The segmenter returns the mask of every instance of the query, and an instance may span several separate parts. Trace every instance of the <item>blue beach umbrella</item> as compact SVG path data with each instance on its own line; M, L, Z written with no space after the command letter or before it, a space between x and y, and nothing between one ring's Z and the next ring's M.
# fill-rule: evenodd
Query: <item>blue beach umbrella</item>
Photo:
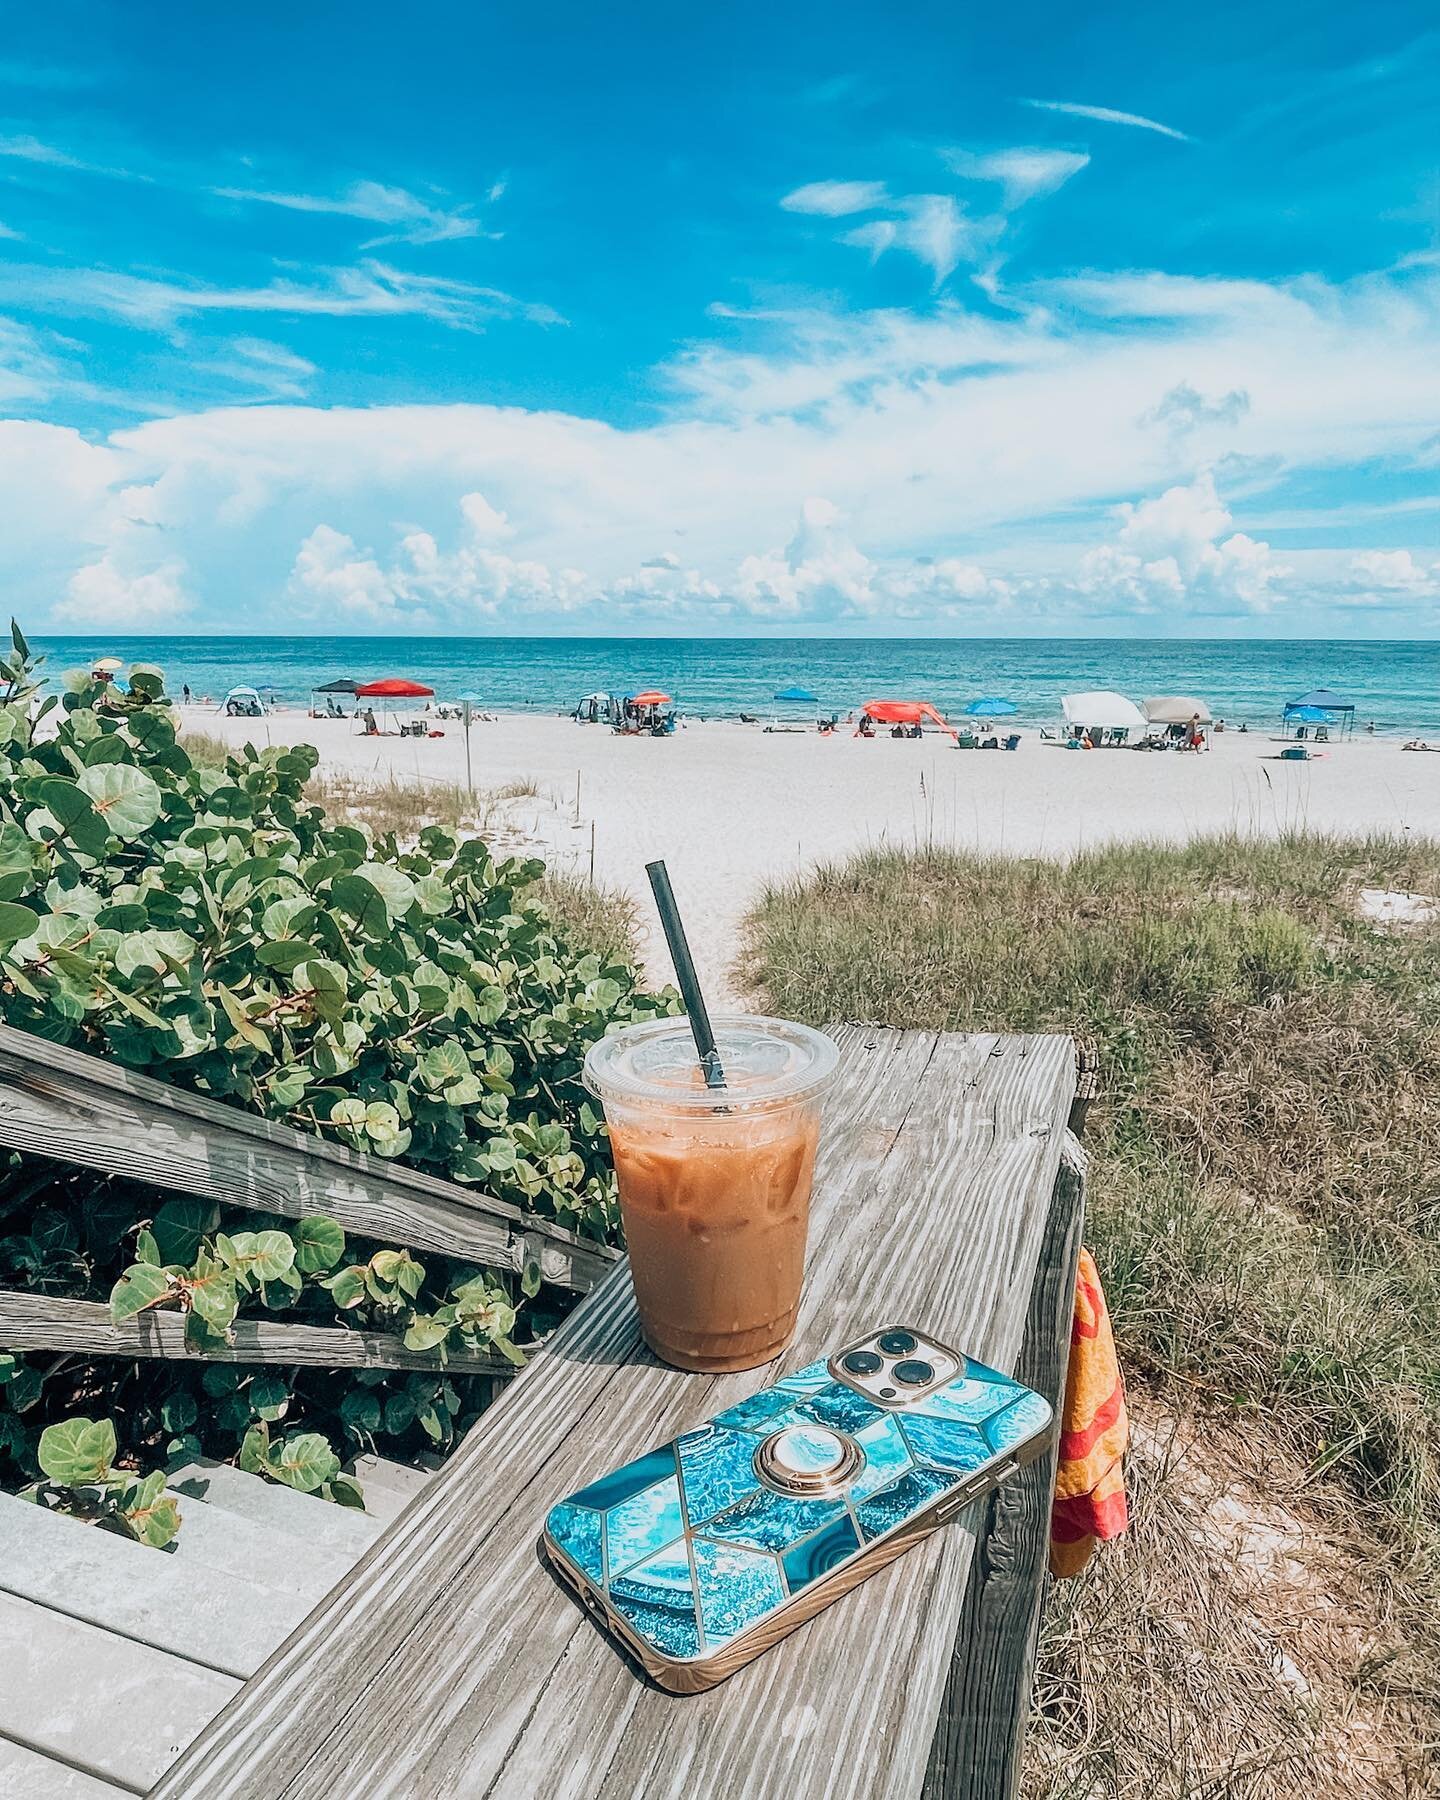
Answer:
M983 697L972 702L965 707L966 716L985 718L1014 715L1018 710L1017 705L1007 699L995 697Z
M791 686L776 692L773 697L776 701L814 704L818 702L818 696L803 687L797 686Z

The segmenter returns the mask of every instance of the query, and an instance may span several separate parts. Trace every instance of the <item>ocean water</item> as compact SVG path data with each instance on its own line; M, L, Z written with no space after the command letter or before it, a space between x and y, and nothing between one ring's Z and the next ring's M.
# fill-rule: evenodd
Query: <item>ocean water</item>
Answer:
M471 690L493 710L567 711L588 691L633 692L659 686L687 714L708 717L771 713L775 691L797 683L818 695L823 708L843 714L873 698L925 698L950 717L982 695L1014 700L1021 724L1054 721L1064 692L1111 687L1133 698L1176 693L1200 696L1232 725L1244 720L1254 728L1276 723L1285 701L1316 687L1330 687L1355 702L1357 722L1387 733L1440 735L1440 642L953 639L934 640L191 637L87 636L36 638L57 672L108 654L161 666L174 695L188 682L195 697L219 698L236 683L273 688L281 701L304 706L311 686L342 676L362 681L396 674L425 682L443 700Z

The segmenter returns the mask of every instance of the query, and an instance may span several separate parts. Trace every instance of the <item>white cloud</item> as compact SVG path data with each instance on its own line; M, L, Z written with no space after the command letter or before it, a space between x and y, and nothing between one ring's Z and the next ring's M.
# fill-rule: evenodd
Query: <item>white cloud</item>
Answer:
M1416 599L1440 595L1440 560L1427 566L1417 561L1409 550L1368 551L1357 554L1350 560L1349 571L1356 586L1365 591L1395 599Z
M1024 99L1020 103L1036 109L1079 117L1099 122L1123 125L1144 129L1184 142L1194 141L1188 134L1144 116L1110 108L1070 102Z
M32 164L132 181L149 182L152 177L127 169L90 162L27 134L0 138L0 157L23 161Z
M1284 596L1276 588L1293 571L1275 560L1269 545L1241 533L1228 533L1233 518L1218 495L1212 473L1204 470L1190 484L1173 486L1155 498L1138 503L1122 503L1115 511L1122 525L1114 540L1084 556L1078 582L1081 593L1107 601L1118 611L1148 612L1167 607L1188 605L1205 612L1266 611Z
M400 187L365 180L354 182L340 194L332 196L220 186L210 190L221 198L269 205L298 212L344 216L395 227L391 232L371 240L364 248L395 242L421 245L480 235L481 225L465 206L449 209L435 205ZM493 188L491 198L499 198Z
M1090 620L1151 608L1156 620L1218 614L1245 621L1283 594L1308 611L1350 604L1363 573L1305 551L1304 518L1286 528L1283 557L1264 543L1299 492L1388 493L1372 472L1410 469L1432 441L1440 406L1440 281L1422 271L1343 284L1186 283L1173 315L1122 324L1136 288L1178 291L1157 277L1089 278L1070 296L1052 285L1007 291L1004 310L942 301L925 314L777 309L735 318L671 369L668 406L651 422L618 429L593 418L478 404L356 408L248 405L151 420L96 445L46 426L0 428L0 579L25 617L41 618L78 568L113 552L127 577L183 560L198 617L285 630L302 599L323 620L326 591L350 595L354 618L525 621L582 614L592 630L617 617L723 619L746 606L753 616L972 619L1006 603L1020 629L1057 609ZM1211 411L1244 393L1249 409L1178 432L1141 422L1184 387ZM347 545L321 538L302 567L297 554L321 522ZM1408 549L1398 512L1384 555ZM834 508L794 523L808 497ZM1224 452L1213 479L1195 471Z
M961 260L968 257L986 233L967 218L956 201L949 195L914 195L896 202L901 211L896 217L873 221L847 232L841 241L868 250L874 260L893 247L910 253L931 269L937 287L945 281Z
M945 160L955 173L965 179L998 184L1002 190L1002 205L1009 212L1033 199L1051 195L1087 166L1091 159L1087 153L1032 147L1014 147L982 155L959 149L945 151Z
M283 276L260 286L223 288L177 279L164 280L104 270L11 264L0 266L0 299L90 315L115 316L137 325L166 329L189 314L252 312L288 315L365 316L421 315L453 328L475 330L497 317L519 317L538 324L563 323L552 308L523 301L494 288L451 279L413 274L368 258L355 267L313 269L307 282Z
M855 181L827 180L807 184L787 194L779 204L786 210L829 217L839 217L864 211L875 210L888 204L889 198L885 184L877 181Z
M110 626L129 631L143 630L172 623L190 610L191 602L184 585L184 564L175 559L138 571L126 571L114 552L108 552L99 559L76 570L68 585L65 598L55 610L57 619L85 627Z
M1211 400L1187 382L1181 382L1166 392L1158 403L1141 415L1141 424L1160 424L1176 434L1192 431L1203 425L1234 426L1251 410L1249 396L1244 390L1234 389Z

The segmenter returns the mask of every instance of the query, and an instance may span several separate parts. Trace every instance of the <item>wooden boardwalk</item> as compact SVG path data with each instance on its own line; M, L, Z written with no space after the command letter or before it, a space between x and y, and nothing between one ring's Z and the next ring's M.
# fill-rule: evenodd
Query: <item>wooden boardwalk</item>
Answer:
M680 1700L646 1684L570 1600L537 1558L536 1537L548 1507L567 1492L874 1325L904 1317L1057 1397L1063 1378L1082 1205L1081 1160L1066 1126L1075 1092L1074 1045L1063 1037L963 1037L852 1028L838 1032L844 1051L819 1167L806 1289L796 1341L773 1368L720 1377L688 1376L658 1365L642 1348L623 1265L586 1298L541 1356L486 1413L445 1469L234 1697L154 1790L156 1798L303 1796L672 1797L905 1800L924 1795L1002 1796L1014 1790L1042 1585L1053 1455L883 1571L717 1690Z

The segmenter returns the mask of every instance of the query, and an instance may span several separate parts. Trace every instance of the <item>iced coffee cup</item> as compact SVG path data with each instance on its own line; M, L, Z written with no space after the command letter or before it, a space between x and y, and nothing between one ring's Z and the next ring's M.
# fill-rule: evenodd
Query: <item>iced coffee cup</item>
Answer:
M823 1094L835 1070L839 1052L829 1038L803 1025L756 1016L733 1016L713 1020L724 1087L708 1087L686 1018L654 1021L621 1030L592 1046L585 1061L585 1082L602 1102L611 1140L638 1312L646 1341L661 1359L684 1369L709 1372L740 1370L763 1364L785 1347L794 1331L803 1277L809 1209Z

